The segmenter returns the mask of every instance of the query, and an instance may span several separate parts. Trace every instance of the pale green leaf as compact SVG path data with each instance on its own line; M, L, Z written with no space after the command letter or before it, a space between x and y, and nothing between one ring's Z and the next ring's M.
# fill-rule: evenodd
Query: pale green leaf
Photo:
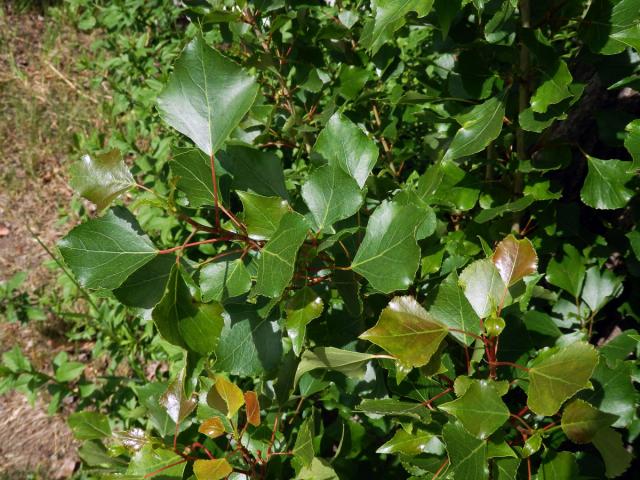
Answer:
M588 305L592 312L597 312L607 303L621 292L622 288L622 279L616 276L612 271L608 270L601 271L596 265L587 270L583 289L581 295L582 300Z
M451 335L468 346L475 341L473 335L479 336L481 332L480 327L480 319L465 296L463 291L458 284L458 278L456 274L452 272L438 287L435 298L429 312L437 321L449 327L466 332L472 335L466 335L464 333L456 331L450 331Z
M70 414L68 421L70 427L76 439L81 440L101 439L111 436L111 430L108 418L101 413L89 411L85 411L83 412L77 412Z
M510 302L510 296L507 288L502 279L498 270L491 259L482 259L472 263L464 269L459 278L459 283L462 288L467 299L476 313L481 318L485 318L491 315L501 305L508 305Z
M377 449L375 453L382 454L397 454L413 456L425 453L439 456L445 454L444 446L440 439L432 433L422 430L418 430L414 433L407 433L404 429L399 428L391 439Z
M309 416L305 420L299 428L295 443L292 450L293 456L300 460L303 466L308 467L310 466L314 458L315 454L313 443L313 417Z

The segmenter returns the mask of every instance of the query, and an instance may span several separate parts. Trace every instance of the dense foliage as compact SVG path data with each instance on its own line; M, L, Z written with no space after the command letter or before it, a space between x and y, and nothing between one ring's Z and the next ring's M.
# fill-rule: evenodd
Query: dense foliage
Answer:
M640 75L640 0L400 0L313 2L259 0L188 2L182 13L168 12L166 22L184 26L185 46L180 54L173 37L164 50L151 40L154 24L135 42L140 71L121 80L125 87L114 100L125 116L155 105L162 120L180 134L133 120L111 149L84 156L70 171L72 187L97 206L98 214L69 232L59 245L59 252L81 287L123 304L113 315L135 315L145 334L121 347L132 363L146 355L168 363L169 377L112 388L114 393L93 397L95 406L70 417L89 475L117 478L283 478L316 479L351 478L558 479L620 477L629 467L640 425L637 413L638 299L632 294L640 278L640 242L636 172L640 166L640 128L637 86ZM4 357L4 376L37 375L15 350ZM58 384L75 380L82 374L82 364L60 360ZM111 301L95 307L98 322L111 322ZM83 22L105 22L105 13L85 12ZM143 148L133 142L138 127L150 136ZM170 51L177 55L172 68L160 84ZM134 159L132 168L123 161L122 152ZM114 1L114 18L124 5Z

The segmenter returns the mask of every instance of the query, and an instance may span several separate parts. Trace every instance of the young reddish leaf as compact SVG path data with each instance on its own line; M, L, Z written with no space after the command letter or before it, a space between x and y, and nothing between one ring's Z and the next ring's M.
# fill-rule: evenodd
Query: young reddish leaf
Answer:
M360 338L367 340L381 347L394 356L403 364L407 366L418 367L426 364L437 350L440 344L448 332L446 327L439 323L411 296L405 296L394 298L382 312L376 325L362 334Z
M202 423L198 429L199 432L204 434L211 438L217 438L225 433L225 428L223 423L220 417L213 417L206 420Z
M565 346L543 351L534 361L529 369L529 377L530 381L527 404L532 411L538 415L549 416L554 415L565 401L579 391L590 386L589 380L598 362L598 354L594 347L584 342L576 342Z
M205 460L196 460L193 465L193 471L197 480L220 480L225 478L233 472L233 468L225 458L219 458L221 459Z
M538 258L535 250L531 242L526 238L518 240L512 235L509 235L498 244L493 255L493 262L498 270L503 281L508 288L526 276L537 272Z
M245 401L243 394L241 389L221 375L216 375L214 385L209 392L207 396L207 403L212 407L227 415L230 419L241 408Z
M259 426L261 421L260 412L260 406L257 394L253 391L248 391L244 393L244 398L246 411L247 421L250 424L254 426Z
M614 415L602 412L583 400L577 399L566 406L563 413L561 423L561 427L567 437L575 443L582 444L591 442L600 429L613 425L617 417Z

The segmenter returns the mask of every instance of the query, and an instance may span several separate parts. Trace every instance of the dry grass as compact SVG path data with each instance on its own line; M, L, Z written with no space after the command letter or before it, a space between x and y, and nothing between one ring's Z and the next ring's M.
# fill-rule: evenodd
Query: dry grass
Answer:
M90 72L78 71L76 59L81 55L90 55L91 37L79 33L69 26L33 10L19 12L8 3L1 2L0 9L0 183L0 282L20 271L28 271L26 289L30 292L51 292L55 289L52 273L41 264L48 256L33 240L29 228L50 247L68 230L69 218L61 221L61 212L68 212L72 194L66 183L65 171L72 158L74 134L102 128L97 102L87 93ZM46 399L41 399L32 407L20 393L0 397L0 479L45 478L67 478L72 474L77 461L75 444L63 418L46 415ZM18 343L35 365L46 368L56 349L50 338L43 337L36 329L3 322L0 317L0 353Z

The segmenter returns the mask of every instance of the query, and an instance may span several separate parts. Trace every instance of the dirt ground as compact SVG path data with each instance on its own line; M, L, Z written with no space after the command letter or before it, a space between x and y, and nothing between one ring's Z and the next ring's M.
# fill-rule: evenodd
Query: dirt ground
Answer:
M75 220L68 213L72 195L65 179L65 171L72 158L74 134L100 128L99 101L89 94L87 73L74 70L78 55L90 55L91 36L82 34L41 12L17 11L5 2L0 8L0 183L0 282L21 271L29 272L23 288L32 296L56 289L53 274L42 264L49 256L34 240L34 235L51 248ZM0 397L0 479L37 478L69 478L77 463L76 445L62 416L47 416L45 395L32 407L22 395L16 393ZM0 318L0 354L18 343L35 363L50 360L53 342L36 328L7 322ZM49 358L32 358L43 354Z

